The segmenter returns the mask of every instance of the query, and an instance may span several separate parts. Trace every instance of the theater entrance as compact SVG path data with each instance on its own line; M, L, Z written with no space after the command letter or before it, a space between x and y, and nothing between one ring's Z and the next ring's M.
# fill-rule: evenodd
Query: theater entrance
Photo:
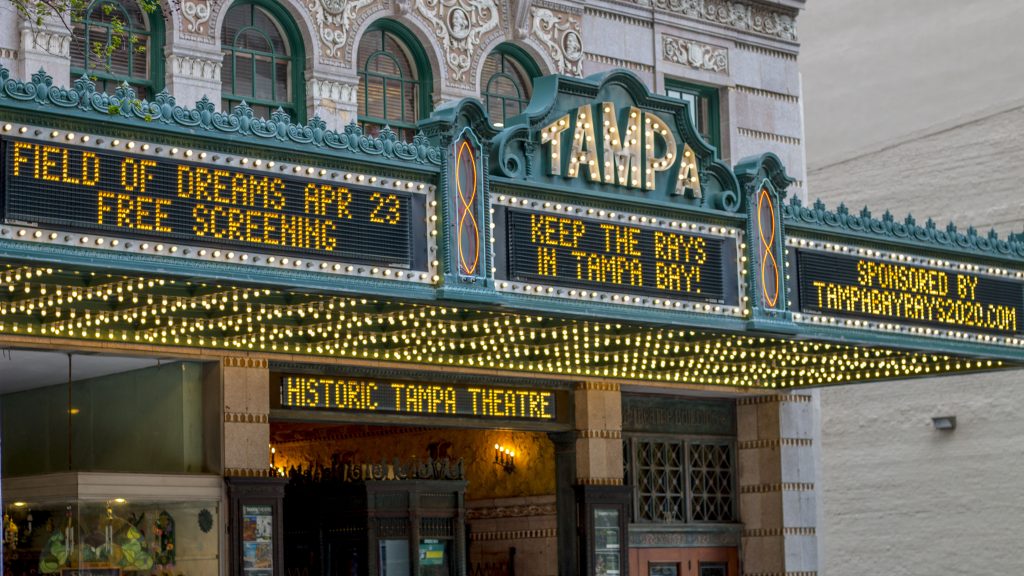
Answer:
M284 373L272 375L275 405L271 411L269 456L276 473L286 479L283 507L285 573L289 576L335 575L354 576L511 576L517 574L558 574L558 457L555 443L566 442L569 408L568 393L556 385L524 386L519 383L471 383L453 375L448 384L425 384L414 379ZM569 488L568 506L572 507L571 474L562 483Z

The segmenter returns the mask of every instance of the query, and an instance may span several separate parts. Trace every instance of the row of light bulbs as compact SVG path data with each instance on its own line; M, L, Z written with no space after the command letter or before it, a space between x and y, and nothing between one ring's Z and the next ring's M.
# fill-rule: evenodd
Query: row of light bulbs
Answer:
M771 387L848 382L998 367L1001 362L843 345L587 321L429 305L404 304L334 296L287 294L274 290L198 284L170 279L106 275L9 264L0 274L8 293L18 295L0 305L0 332L106 341L316 355L438 365L693 384Z

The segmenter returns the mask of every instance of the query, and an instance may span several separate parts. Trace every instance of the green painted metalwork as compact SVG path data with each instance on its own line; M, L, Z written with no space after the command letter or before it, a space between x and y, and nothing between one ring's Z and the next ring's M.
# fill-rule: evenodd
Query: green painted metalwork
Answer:
M158 93L153 100L138 100L130 87L119 87L113 95L97 91L94 83L87 78L79 78L70 89L55 86L52 77L43 70L38 71L26 82L13 79L10 70L0 65L0 115L5 110L16 111L17 116L6 116L27 121L26 112L38 112L66 123L71 120L80 125L87 122L103 123L108 129L129 128L138 134L173 135L192 139L212 137L222 140L229 146L247 145L279 148L284 150L348 156L351 160L383 162L394 167L406 166L421 169L436 169L441 163L442 150L419 133L409 142L402 142L394 131L385 128L375 136L366 136L354 122L340 132L327 129L325 122L316 115L306 125L294 124L286 112L278 108L269 119L255 117L251 108L243 102L229 112L216 111L214 103L205 97L190 108L177 105L175 98L165 91Z
M738 181L731 169L718 158L717 150L701 137L692 122L688 111L689 103L676 99L652 94L638 77L626 70L613 70L582 79L559 76L548 76L537 80L530 104L521 116L515 118L493 140L490 171L492 176L505 178L509 181L569 195L578 199L605 200L627 202L636 208L641 206L693 210L709 215L727 216L741 210L741 198ZM674 182L649 191L602 183L588 182L582 176L570 179L545 174L549 162L540 135L542 129L566 114L573 115L579 105L609 101L618 109L630 106L655 113L669 125L682 152L682 144L687 144L693 149L699 168L702 194L675 194Z
M341 131L332 131L316 116L305 125L297 124L280 108L267 119L257 118L245 103L222 113L205 97L192 108L179 106L166 91L139 102L130 88L121 87L112 94L100 93L88 78L78 79L71 88L59 88L43 70L24 82L11 78L11 71L0 67L0 120L143 139L226 151L261 154L327 166L356 163L378 174L417 174L420 179L437 180L440 215L438 246L443 276L436 286L397 284L386 280L332 276L304 270L288 271L224 263L182 260L24 242L10 237L0 238L0 253L6 258L162 274L176 274L329 293L372 294L391 299L444 302L469 301L479 311L496 307L563 318L583 318L742 333L767 332L866 345L1022 360L1024 350L976 341L942 339L791 321L788 297L769 307L756 298L758 265L752 216L757 206L753 194L767 183L776 202L777 250L790 235L979 263L997 263L1019 271L1024 265L1024 241L1018 237L1001 238L994 232L984 235L972 228L962 232L953 223L942 229L930 220L920 227L911 215L899 223L889 212L877 219L866 209L856 216L843 205L830 212L820 201L807 208L796 198L785 201L791 180L779 158L770 154L742 160L733 170L718 158L716 150L698 136L685 102L652 94L634 74L619 70L583 79L554 76L539 79L529 107L501 131L492 125L484 106L475 98L446 103L416 125L419 132L407 143L386 126L375 136L366 136L354 122ZM479 144L482 170L481 207L489 207L491 195L504 194L708 224L725 224L746 229L746 282L752 315L742 318L496 291L490 271L493 259L485 248L481 278L465 283L454 274L450 229L453 193L445 176L451 164L449 145L465 131ZM577 106L604 101L653 111L672 122L678 141L690 144L699 162L703 198L674 194L663 187L647 191L547 175L538 131ZM490 231L489 210L481 210L481 230ZM786 257L776 252L780 266Z
M1002 239L994 229L984 235L972 226L961 232L952 221L941 229L930 217L922 227L912 215L907 215L901 223L887 210L879 220L866 206L857 214L852 213L845 204L838 205L834 211L827 210L825 204L818 199L811 207L805 207L798 197L794 197L782 208L782 215L789 229L802 235L809 233L834 238L842 238L851 243L897 245L902 249L920 249L928 253L940 252L947 254L949 258L979 257L1007 262L1019 267L1024 263L1024 238L1014 235Z

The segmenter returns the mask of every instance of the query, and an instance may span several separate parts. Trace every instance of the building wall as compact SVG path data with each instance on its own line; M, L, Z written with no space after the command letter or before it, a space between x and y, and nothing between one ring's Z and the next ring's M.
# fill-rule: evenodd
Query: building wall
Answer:
M802 68L806 97L810 199L822 198L830 208L844 201L853 212L868 204L876 218L889 209L899 222L910 212L921 225L931 216L942 229L952 219L962 232L972 225L983 233L994 227L1001 235L1024 230L1020 183L1024 177L1024 83L1008 63L1019 59L1024 49L1011 23L1024 15L1024 5L994 1L885 2L870 1L813 3L802 21ZM821 390L824 545L823 573L840 576L880 573L903 575L955 574L975 570L1007 574L1024 572L1024 560L1010 552L1016 548L1012 535L1024 530L1024 498L1012 485L1024 472L1024 428L1018 415L1024 405L1018 390L1024 375L1020 370L986 374L829 388ZM933 429L932 416L956 415L959 427L949 433Z
M707 10L669 0L597 0L586 3L558 0L412 2L401 0L316 1L278 0L296 22L305 47L306 110L310 118L317 113L330 129L340 129L356 118L358 83L356 48L366 29L382 17L402 23L420 42L433 70L433 104L479 94L484 57L501 43L513 43L531 56L543 74L588 75L613 68L627 68L638 74L654 92L664 93L666 79L690 82L720 89L722 156L734 163L746 156L770 151L778 154L797 181L790 192L804 194L803 135L795 21L803 0L784 0L767 5L708 0ZM179 104L190 105L205 95L219 108L222 57L220 27L230 0L189 0L181 2L160 2L165 22L165 86ZM39 28L26 24L9 5L0 6L0 62L23 78L43 67L62 85L71 83L68 60L70 35L57 18ZM462 39L451 30L449 13L457 7L469 15L473 32ZM582 50L570 50L565 38L574 34L582 40Z

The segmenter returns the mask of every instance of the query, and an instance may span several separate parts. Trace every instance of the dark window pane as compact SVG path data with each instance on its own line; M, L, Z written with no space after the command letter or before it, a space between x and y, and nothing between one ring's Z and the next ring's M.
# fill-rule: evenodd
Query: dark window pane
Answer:
M234 95L251 98L253 94L253 63L252 58L244 54L237 54L235 61Z
M232 82L233 84L234 72L233 62L234 60L233 55L229 53L224 57L222 67L222 91L226 94L230 94L234 92Z
M274 99L273 90L273 70L272 63L269 59L258 57L255 60L255 84L254 97L263 100L270 100Z
M361 115L383 125L388 124L405 139L413 130L413 124L419 117L419 91L409 50L394 36L381 30L370 30L360 40L358 52L359 72L362 88L359 92L359 110ZM373 123L363 122L366 133L373 133L381 127Z
M291 100L291 94L289 89L290 83L290 62L286 61L277 61L275 73L276 89L275 98L279 100Z

